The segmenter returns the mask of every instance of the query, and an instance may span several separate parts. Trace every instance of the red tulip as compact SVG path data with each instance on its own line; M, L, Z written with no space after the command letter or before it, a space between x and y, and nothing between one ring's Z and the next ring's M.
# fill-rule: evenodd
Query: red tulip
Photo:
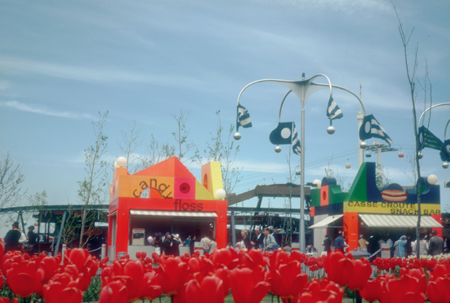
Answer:
M132 283L130 288L128 288L129 300L133 301L142 297L141 290L141 285L144 275L144 269L141 261L129 261L125 264L124 269L124 274L132 279Z
M26 261L24 260L19 263L13 263L6 273L6 279L8 287L20 298L25 298L31 296L39 287L39 282L36 276L37 264L33 261Z
M1 260L3 256L5 251L4 252L4 248L2 240L0 238L0 258Z
M65 258L67 258L70 263L74 264L77 268L79 272L80 272L82 268L91 258L91 257L88 251L84 249L69 249L65 251Z
M247 267L251 269L255 269L254 268L259 266L264 267L267 265L265 261L261 250L249 250L248 252L241 257L240 264L241 267Z
M438 277L435 281L431 281L428 283L427 292L426 291L429 301L432 303L446 303L450 302L450 277Z
M228 267L230 264L232 260L232 256L231 252L227 249L217 249L213 252L212 257L212 263L213 261L214 265L219 266L219 267L224 266Z
M223 284L224 297L225 297L229 294L230 288L230 270L226 267L222 267L224 268L217 269L214 274L216 276L222 280Z
M420 292L419 282L417 278L412 277L409 275L405 275L398 279L392 279L387 281L386 286L386 291L381 294L380 298L380 302L387 303L400 303L404 302L421 303L425 301L425 294Z
M372 269L370 264L368 260L363 258L364 259L358 260L352 260L353 266L353 268L352 273L348 282L348 287L352 290L354 291L362 289L366 284L372 273ZM352 269L348 269L349 271ZM343 286L342 284L339 285Z
M70 303L81 303L83 296L82 292L77 287L77 282L73 280L71 276L65 272L61 274L56 274L53 278L49 280L48 284L44 286L43 296L46 303L57 303L61 302Z
M307 288L303 292L299 293L299 298L298 302L303 303L328 302L329 303L341 303L343 298L344 290L340 289L338 285L333 282L329 282L328 278L323 278L320 282L316 279L313 279Z
M203 279L201 283L194 279L190 281L186 284L186 290L185 297L186 303L224 303L224 298L223 283L221 279L217 277L213 276L208 276Z
M16 298L14 298L12 302L7 298L3 297L0 297L0 303L19 303L19 300Z
M264 271L256 269L253 271L248 268L241 269L235 269L231 271L230 276L230 282L233 298L235 303L259 303L266 295L270 288L270 284L264 281Z
M371 280L366 283L365 287L360 290L360 294L362 298L369 302L374 302L378 300L379 300L378 281L379 280Z
M118 280L114 281L109 283L109 284L102 288L100 295L100 299L99 299L98 303L127 303L128 301L128 291L125 285L122 281Z
M177 294L181 289L186 281L187 273L187 267L186 263L182 262L180 258L176 257L167 259L164 263L160 264L158 275L162 289L165 294L169 296L173 296Z
M353 265L352 261L348 258L344 256L343 252L339 251L332 251L328 253L327 257L324 258L324 266L330 280L337 283L341 286L345 286L349 281L353 273Z
M308 280L308 276L301 272L301 264L297 261L293 261L286 264L281 264L276 270L272 271L272 291L282 299L289 299L296 298L299 292L301 292L305 286Z
M144 274L144 275L142 283L142 295L145 299L154 300L160 296L162 292L161 286L156 272L148 272Z

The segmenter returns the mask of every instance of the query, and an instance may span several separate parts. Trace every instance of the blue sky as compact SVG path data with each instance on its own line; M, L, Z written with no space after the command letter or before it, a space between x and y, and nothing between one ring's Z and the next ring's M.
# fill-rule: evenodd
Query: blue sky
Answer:
M83 150L94 142L91 124L99 112L109 111L109 120L105 131L109 138L107 160L112 162L121 154L117 143L121 131L127 129L134 119L143 131L144 143L148 143L152 134L161 142L174 143L170 133L176 128L172 115L184 110L190 112L188 123L191 139L202 151L217 122L215 112L220 109L224 125L234 124L237 95L246 84L261 79L300 80L303 72L308 77L320 73L327 75L333 84L343 86L358 94L362 82L362 98L368 114L374 114L393 140L395 148L401 148L406 156L414 150L411 102L397 20L391 2L382 0L343 1L248 1L244 0L216 1L0 1L0 153L4 156L8 150L27 178L24 185L29 194L46 190L51 204L77 203L77 182L83 179ZM238 166L243 167L243 179L236 188L237 194L262 183L286 182L287 170L286 158L287 146L277 155L268 139L270 131L276 127L279 105L287 90L278 84L262 83L247 89L240 101L250 112L254 127L242 130L241 150L236 160ZM357 122L358 102L347 93L335 92L334 97L345 117L333 122L337 132L332 136L326 133L328 123L325 113L329 95L322 90L312 96L306 106L306 182L322 178L329 159L333 167L351 183L357 171ZM406 31L414 29L408 54L414 56L414 47L418 42L418 80L423 80L427 60L433 88L433 104L450 102L447 75L450 65L449 1L428 1L394 1ZM443 189L443 181L450 181L450 169L443 170L437 150L425 150L421 166L423 175L436 174L440 180L442 205L450 210L450 189ZM408 186L411 167L406 158L399 159L396 152L383 153L382 160L393 182ZM443 140L445 126L450 116L450 106L433 111L430 130ZM294 121L300 127L300 104L293 94L287 99L282 115L282 121ZM418 84L418 113L423 111L423 91ZM344 167L348 158L353 167L348 170ZM143 144L136 152L141 154L146 151Z

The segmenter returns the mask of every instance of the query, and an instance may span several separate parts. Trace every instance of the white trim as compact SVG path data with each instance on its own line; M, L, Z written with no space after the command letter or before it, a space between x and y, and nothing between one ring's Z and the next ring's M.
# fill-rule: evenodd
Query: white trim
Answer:
M213 218L218 216L215 212L198 212L176 211L160 211L138 210L130 210L130 214L133 215L140 215L153 216L174 217L187 217L208 218Z
M334 215L330 216L319 222L314 224L313 225L309 227L309 229L318 228L327 228L329 224L330 224L339 219L344 215L342 214L338 214L340 215Z
M418 216L396 215L370 214L359 214L359 216L365 224L369 227L398 227L402 228L411 227L417 227ZM443 226L430 216L426 216L422 215L421 218L420 226L424 228L442 228Z

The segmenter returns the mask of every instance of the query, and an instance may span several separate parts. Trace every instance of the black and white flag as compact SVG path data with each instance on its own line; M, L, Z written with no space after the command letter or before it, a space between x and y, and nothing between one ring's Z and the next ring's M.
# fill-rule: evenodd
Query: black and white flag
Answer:
M292 148L294 153L301 156L301 147L299 137L294 122L280 122L276 128L270 134L269 138L271 143L275 145L279 145L292 144Z
M238 131L240 126L241 127L248 128L252 127L252 124L250 116L248 110L243 106L239 104L237 107L237 116L236 131Z
M394 143L381 125L373 115L369 115L364 117L363 123L360 129L359 133L360 139L364 141L365 140L371 138L377 138L381 139L385 141L390 145Z
M341 110L337 104L334 100L332 96L330 96L327 109L327 116L330 120L339 119L343 117L343 114Z

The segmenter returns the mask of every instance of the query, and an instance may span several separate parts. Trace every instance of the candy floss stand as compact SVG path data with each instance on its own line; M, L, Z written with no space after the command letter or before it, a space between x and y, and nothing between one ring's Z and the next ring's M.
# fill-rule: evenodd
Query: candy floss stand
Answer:
M110 259L128 254L135 259L135 252L146 252L148 256L156 250L148 241L148 237L160 233L178 234L182 240L189 236L196 237L198 242L205 235L216 240L218 248L226 247L227 233L227 203L223 189L220 162L210 162L202 166L201 173L202 182L198 181L192 174L175 156L131 175L127 172L125 158L119 158L116 164L110 191L108 242L108 255ZM180 245L180 254L188 252L189 248Z

